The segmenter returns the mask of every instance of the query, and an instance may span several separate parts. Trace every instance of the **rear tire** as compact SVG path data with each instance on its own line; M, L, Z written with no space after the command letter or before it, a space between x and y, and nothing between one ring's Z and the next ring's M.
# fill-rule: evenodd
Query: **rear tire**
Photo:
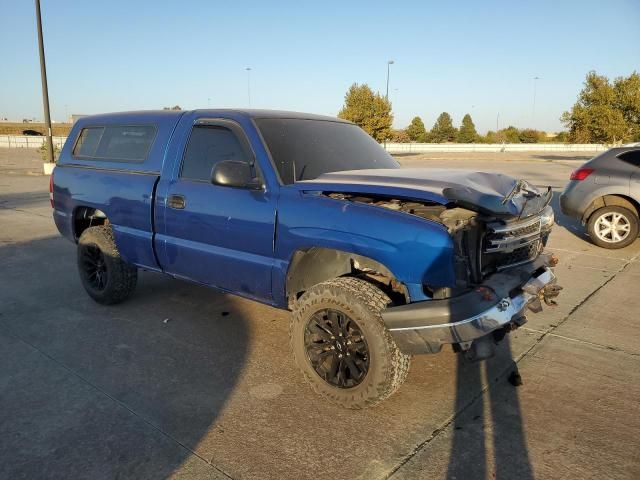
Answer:
M410 356L403 354L398 348L382 320L381 312L391 302L388 296L375 286L361 279L342 277L312 286L295 304L290 325L290 343L295 361L313 390L333 403L349 409L360 409L374 406L392 395L406 379L410 363Z
M603 207L597 210L590 216L587 227L591 240L598 246L609 249L616 249L623 248L633 243L638 236L639 230L639 220L636 213L624 207L612 205Z
M87 228L81 235L78 243L77 256L78 269L83 286L91 298L98 303L106 305L120 303L129 297L134 290L137 282L137 268L124 262L121 258L114 240L112 230L109 224Z

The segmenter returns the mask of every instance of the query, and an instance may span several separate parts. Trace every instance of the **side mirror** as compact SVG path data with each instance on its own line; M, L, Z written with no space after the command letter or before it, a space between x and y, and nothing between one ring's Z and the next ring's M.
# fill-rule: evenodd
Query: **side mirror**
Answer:
M251 166L245 162L234 160L225 160L216 164L212 172L211 182L216 185L240 188L254 189L257 190L263 187L262 183L258 179L253 177Z

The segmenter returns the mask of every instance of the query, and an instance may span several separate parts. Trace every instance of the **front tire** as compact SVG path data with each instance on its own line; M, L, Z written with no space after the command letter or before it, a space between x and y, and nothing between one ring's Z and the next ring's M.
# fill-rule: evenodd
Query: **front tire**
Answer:
M595 211L590 217L587 227L591 240L598 246L609 249L616 249L623 248L633 243L638 236L639 230L639 221L637 215L629 209L619 206L612 205L603 207Z
M106 305L120 303L129 297L134 290L137 282L137 268L123 261L115 243L110 225L103 225L88 228L82 233L78 242L77 257L78 268L82 284L91 298L98 303Z
M304 293L294 306L290 327L290 342L295 361L313 390L330 401L345 408L358 409L374 406L392 395L406 379L410 363L410 356L403 354L398 348L382 320L381 312L390 302L389 297L375 286L361 279L341 277L314 286Z

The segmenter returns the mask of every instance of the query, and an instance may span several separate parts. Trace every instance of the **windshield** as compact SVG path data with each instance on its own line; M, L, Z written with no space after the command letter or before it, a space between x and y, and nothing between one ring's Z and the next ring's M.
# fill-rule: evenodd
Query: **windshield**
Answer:
M270 151L272 157L283 183L288 184L294 183L294 171L296 181L314 179L324 173L349 170L393 168L399 168L399 164L374 140L359 127L353 124L339 122L320 120L277 118L264 118L255 120Z

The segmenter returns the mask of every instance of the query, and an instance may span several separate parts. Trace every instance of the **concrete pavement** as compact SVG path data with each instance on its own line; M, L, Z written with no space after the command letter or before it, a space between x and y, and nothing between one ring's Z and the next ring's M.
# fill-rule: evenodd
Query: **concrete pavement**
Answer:
M137 291L130 301L114 307L99 307L86 296L76 275L74 245L59 237L51 221L46 177L28 174L39 170L37 158L13 159L11 151L0 151L0 352L0 478L470 478L640 478L638 446L640 385L639 302L633 291L640 272L640 242L624 250L609 251L590 245L577 224L560 216L549 247L561 258L556 273L565 288L558 307L534 316L499 347L497 357L481 364L468 364L450 352L415 358L407 381L397 394L377 408L356 412L339 409L318 399L303 382L288 352L287 313L155 274L142 273ZM433 159L402 157L403 164L501 171L560 188L581 159L505 158ZM524 384L516 389L506 380L516 361Z

